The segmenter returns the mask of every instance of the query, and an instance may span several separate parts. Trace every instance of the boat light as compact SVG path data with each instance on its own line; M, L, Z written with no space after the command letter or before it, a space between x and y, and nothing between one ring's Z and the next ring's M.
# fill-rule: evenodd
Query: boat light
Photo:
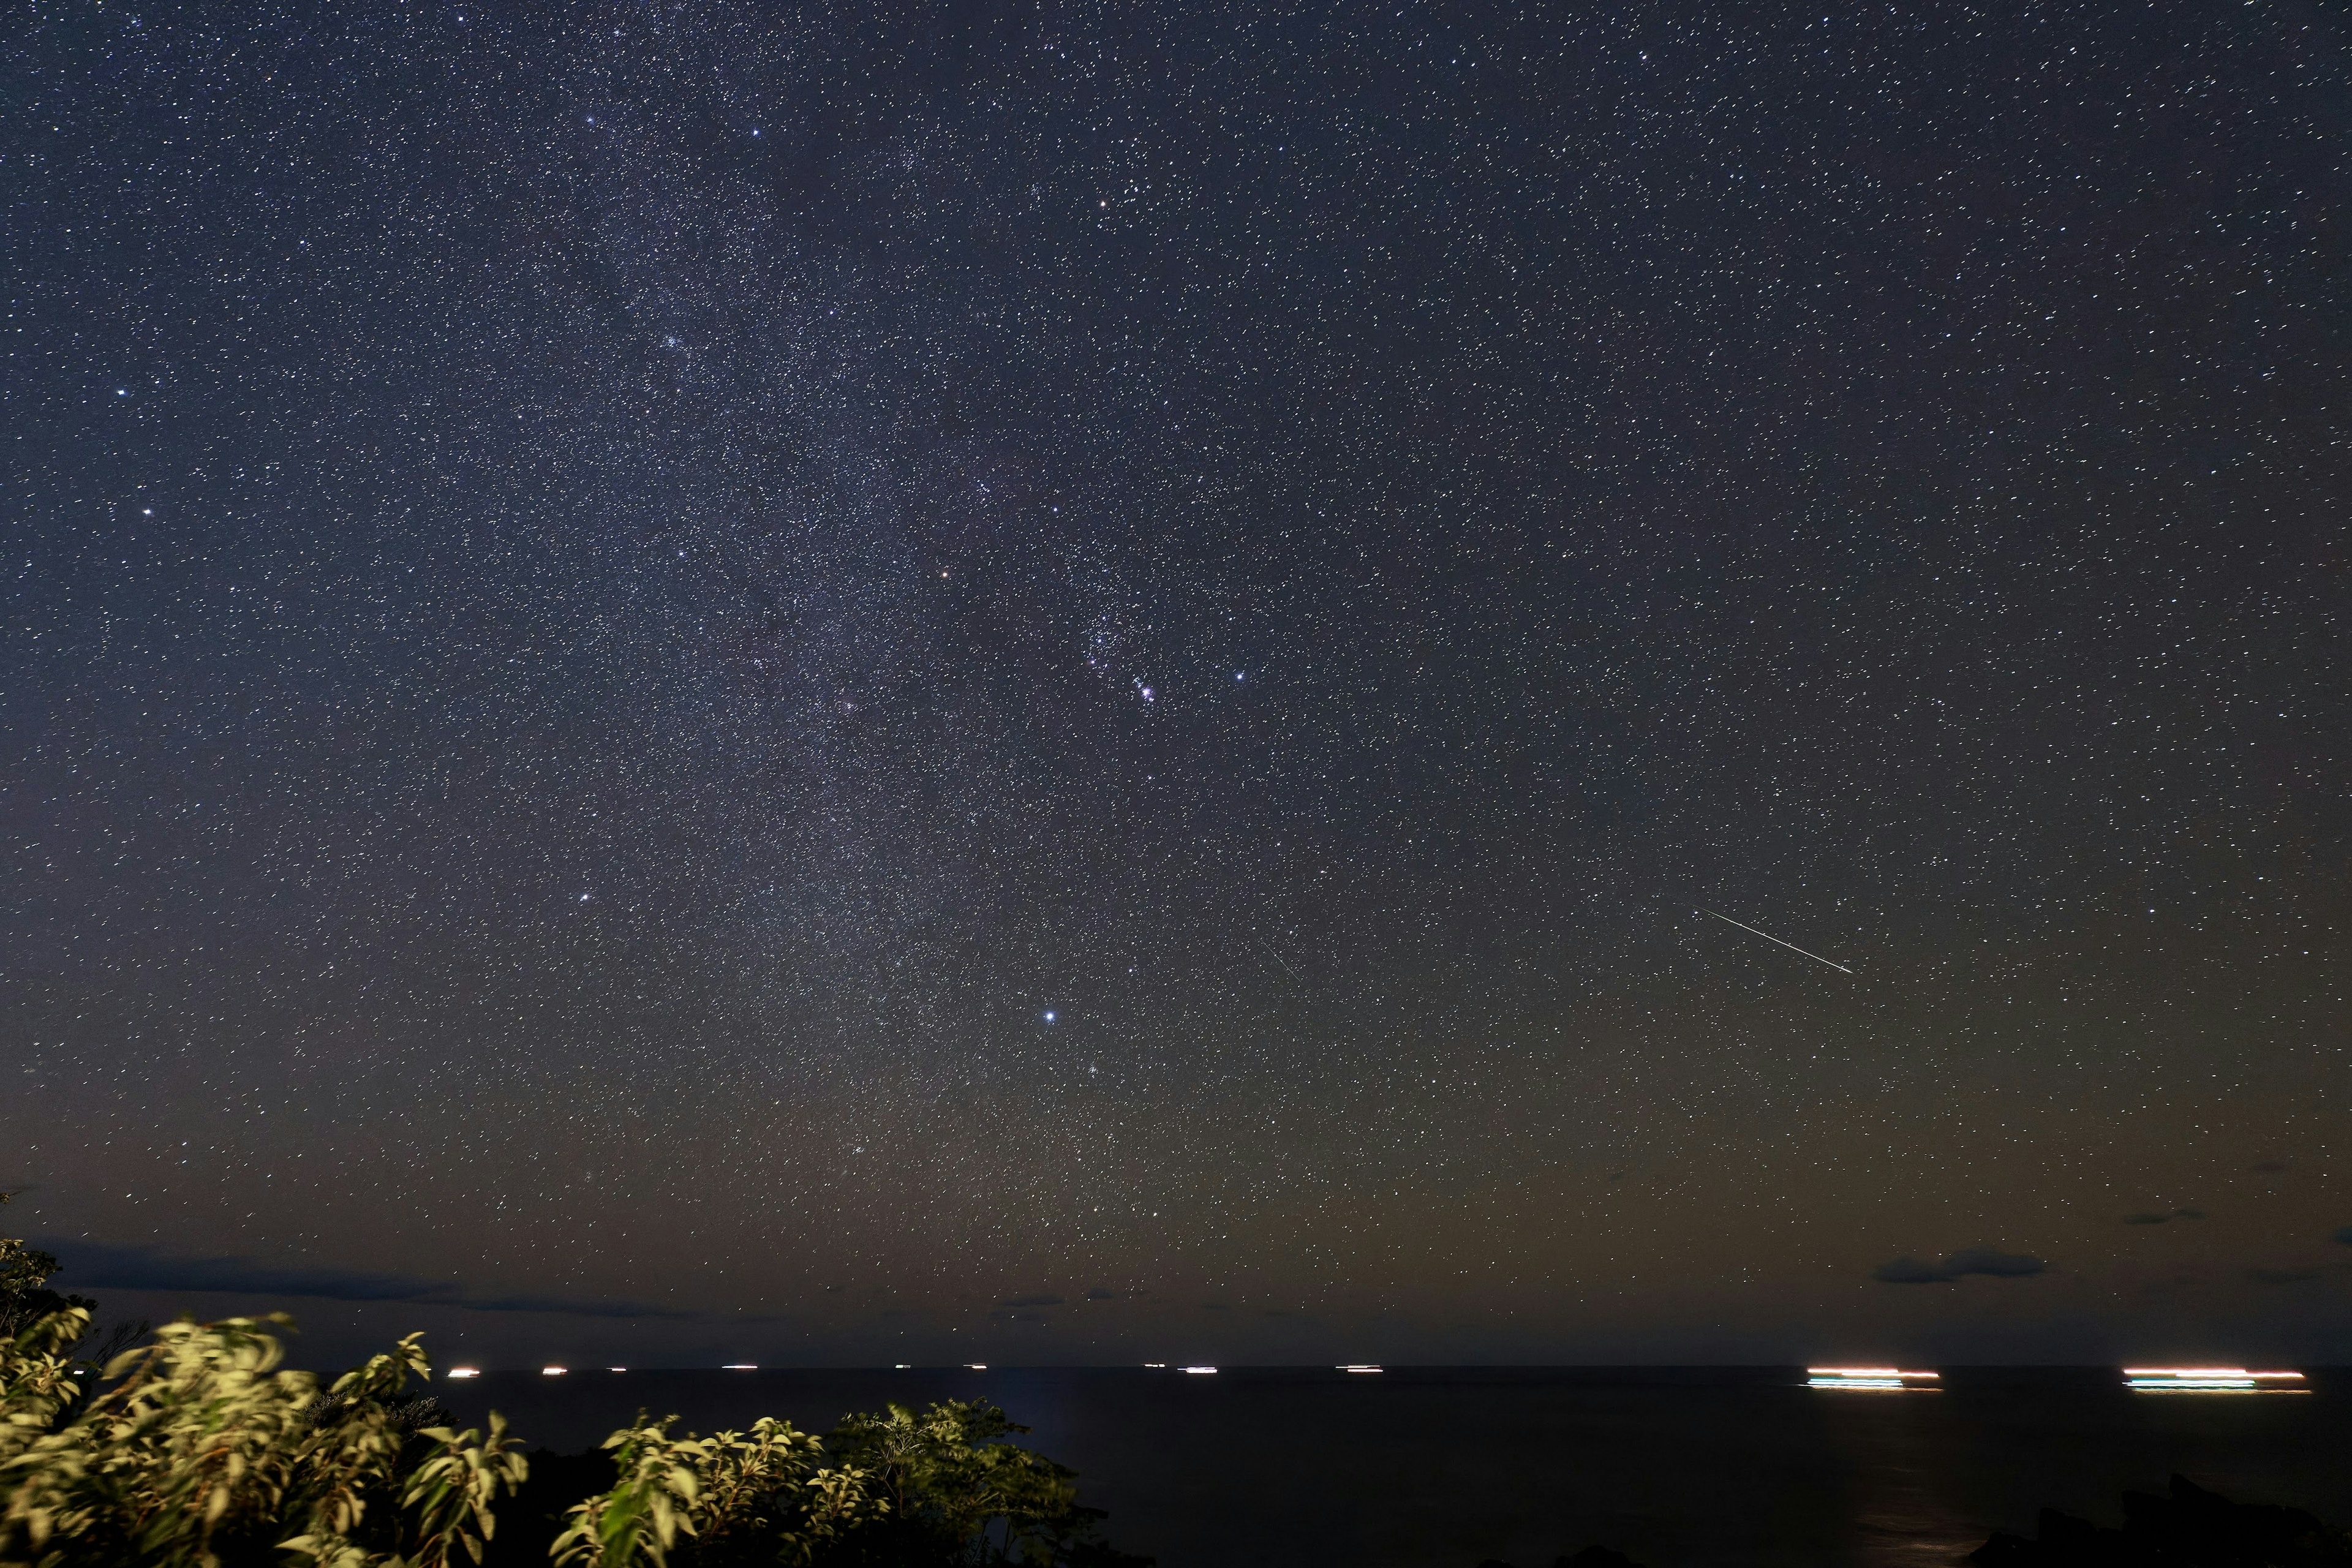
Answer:
M1808 1367L1808 1386L1814 1388L1888 1391L1917 1390L1938 1383L1939 1375L1936 1371L1908 1371L1893 1367Z
M2205 1366L2201 1367L2146 1367L2123 1369L2127 1386L2137 1391L2221 1394L2280 1393L2307 1393L2308 1389L2284 1385L2303 1383L2303 1373L2292 1371L2253 1371L2233 1367Z
M2181 1367L2178 1368L2125 1368L2125 1376L2132 1377L2250 1378L2257 1380L2285 1380L2301 1381L2305 1374L2295 1371L2251 1372L2242 1368L2211 1367Z

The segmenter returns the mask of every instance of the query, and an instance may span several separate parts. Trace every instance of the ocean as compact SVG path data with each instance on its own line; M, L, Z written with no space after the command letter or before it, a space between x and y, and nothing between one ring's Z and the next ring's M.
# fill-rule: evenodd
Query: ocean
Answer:
M820 1432L847 1411L952 1398L988 1400L1033 1429L1026 1443L1080 1472L1081 1501L1108 1510L1110 1542L1173 1568L1473 1568L1488 1558L1536 1568L1589 1544L1608 1544L1652 1568L1952 1564L2000 1528L2030 1533L2043 1505L2115 1524L2124 1489L2160 1490L2174 1471L2241 1500L2290 1503L2352 1526L2352 1369L2311 1372L2303 1395L2135 1394L2112 1369L1945 1368L1939 1393L1815 1391L1799 1369L1452 1368L1349 1374L1325 1368L1227 1368L1212 1376L1137 1369L814 1370L495 1373L436 1390L467 1422L495 1406L532 1443L568 1451L590 1447L643 1406L704 1433L772 1414Z

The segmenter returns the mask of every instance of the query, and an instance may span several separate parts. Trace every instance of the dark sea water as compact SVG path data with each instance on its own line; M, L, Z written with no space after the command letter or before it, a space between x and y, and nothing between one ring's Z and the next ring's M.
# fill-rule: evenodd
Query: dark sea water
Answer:
M1109 1510L1108 1539L1171 1568L1341 1564L1469 1568L1490 1557L1536 1568L1589 1543L1611 1544L1653 1568L1725 1564L1948 1564L2001 1528L2028 1531L2044 1504L2114 1524L2125 1489L2160 1490L2173 1471L2242 1500L2293 1503L2352 1526L2352 1371L2313 1371L2306 1396L2135 1395L2111 1369L1946 1369L1940 1394L1882 1394L1811 1391L1795 1369L1395 1369L1373 1377L1323 1369L1235 1368L1210 1376L1118 1369L573 1373L562 1379L508 1373L442 1385L441 1397L468 1421L496 1406L531 1441L563 1450L589 1447L643 1406L705 1432L772 1414L821 1431L846 1411L951 1397L987 1399L1033 1428L1029 1445L1079 1470L1082 1501Z

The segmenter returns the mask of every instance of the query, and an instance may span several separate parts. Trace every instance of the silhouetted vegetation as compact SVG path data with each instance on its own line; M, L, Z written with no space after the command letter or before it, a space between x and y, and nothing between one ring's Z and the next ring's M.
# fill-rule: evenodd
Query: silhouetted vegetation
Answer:
M97 1303L86 1298L63 1296L47 1289L47 1283L59 1267L55 1257L18 1239L0 1236L0 1339L14 1339L34 1322L74 1306L94 1310ZM0 1190L0 1205L5 1205L15 1194Z
M1992 1568L2311 1568L2352 1563L2352 1539L2302 1510L2237 1502L2174 1475L2167 1495L2124 1493L2124 1523L2111 1530L2053 1510L2042 1510L2034 1539L1998 1531L1968 1560Z
M1554 1560L1553 1568L1643 1568L1632 1559L1610 1548L1595 1545L1587 1547L1570 1555L1562 1555ZM1478 1564L1478 1568L1514 1568L1514 1565L1496 1559L1489 1559Z
M47 1281L58 1268L57 1258L17 1238L0 1237L0 1342L12 1342L35 1323L76 1307L94 1315L98 1304L89 1298L49 1290ZM126 1321L95 1336L89 1329L70 1350L100 1367L149 1332L148 1323ZM0 1205L5 1204L16 1194L0 1190Z
M525 1456L495 1412L484 1430L457 1431L447 1410L408 1391L411 1378L431 1376L417 1334L321 1388L311 1373L281 1368L280 1317L171 1323L100 1364L74 1352L90 1332L93 1304L47 1292L54 1260L16 1242L0 1246L0 1308L11 1331L0 1342L0 1568L216 1568L300 1564L329 1568L445 1568L457 1563L548 1563L588 1568L964 1568L1018 1563L1042 1568L1146 1568L1099 1541L1099 1512L1076 1506L1073 1472L1001 1438L1022 1430L993 1407L961 1402L851 1416L823 1439L767 1417L742 1432L674 1435L675 1417L636 1420L589 1456Z

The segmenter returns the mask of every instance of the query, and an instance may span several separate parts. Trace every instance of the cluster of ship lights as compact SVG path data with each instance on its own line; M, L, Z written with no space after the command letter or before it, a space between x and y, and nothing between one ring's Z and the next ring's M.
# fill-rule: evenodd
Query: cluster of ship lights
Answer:
M1889 1367L1811 1367L1808 1370L1808 1385L1812 1388L1875 1391L1934 1391L1938 1385L1938 1373L1933 1371L1908 1371Z
M2299 1394L2310 1392L2301 1385L2304 1374L2292 1371L2251 1371L2242 1368L2213 1367L2124 1368L2127 1386L2137 1391L2168 1393L2225 1394Z

